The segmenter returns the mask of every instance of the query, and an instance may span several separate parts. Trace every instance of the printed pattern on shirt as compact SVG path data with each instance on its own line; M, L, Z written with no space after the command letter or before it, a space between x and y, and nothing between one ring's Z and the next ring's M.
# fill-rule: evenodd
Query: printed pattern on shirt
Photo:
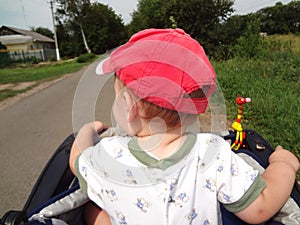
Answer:
M189 161L183 165L169 176L166 176L164 180L160 180L156 176L163 172L158 169L153 169L149 170L146 166L141 164L130 152L124 143L128 142L131 138L123 137L119 137L105 138L97 145L85 151L79 160L79 169L81 174L88 184L88 194L91 200L107 211L110 215L113 224L147 225L158 224L201 224L206 225L215 224L221 224L221 219L218 210L219 201L225 203L233 203L240 199L256 179L258 172L250 167L242 160L237 156L231 152L230 147L223 139L215 135L207 134L198 134L196 143L188 155ZM202 159L207 151L211 150L211 148L220 148L214 161L204 170L199 170L203 163ZM101 151L105 151L115 160L121 164L120 169L113 166L102 168ZM159 180L150 185L144 184L140 182L140 176L143 173L145 177L150 176L149 180ZM120 180L113 180L112 177L120 177ZM98 170L102 171L99 176Z

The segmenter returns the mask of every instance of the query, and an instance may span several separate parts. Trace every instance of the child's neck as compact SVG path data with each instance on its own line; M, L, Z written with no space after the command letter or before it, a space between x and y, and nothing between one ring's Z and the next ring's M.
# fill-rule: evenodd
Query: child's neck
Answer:
M138 139L138 143L143 150L150 152L155 156L160 159L166 158L167 157L175 153L182 145L186 137L182 132L181 126L176 128L170 129L166 131L159 131L151 130L153 131L148 130L148 131L139 132L137 135Z

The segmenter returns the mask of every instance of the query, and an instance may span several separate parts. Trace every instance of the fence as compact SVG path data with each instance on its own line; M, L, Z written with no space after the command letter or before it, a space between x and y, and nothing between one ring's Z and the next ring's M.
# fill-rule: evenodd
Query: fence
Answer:
M47 61L53 59L51 58L56 58L56 54L55 49L42 49L38 50L32 50L26 51L22 50L14 51L1 50L0 53L0 66L3 66L8 65L15 62L32 62L36 60L39 61Z
M10 59L8 53L8 52L1 50L0 53L0 66L5 66L10 64Z

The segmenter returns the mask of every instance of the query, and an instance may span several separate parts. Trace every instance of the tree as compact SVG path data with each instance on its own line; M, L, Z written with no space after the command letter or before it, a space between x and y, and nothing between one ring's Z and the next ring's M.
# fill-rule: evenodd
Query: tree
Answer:
M174 5L174 0L167 1L159 0L140 0L138 3L137 10L132 13L132 20L130 24L129 25L129 35L133 35L132 34L143 29L152 27L155 28L166 28L168 25L167 12L167 6L170 4Z
M95 53L104 53L105 51L116 47L127 40L127 35L121 17L117 15L109 6L98 3L93 3L89 5L86 5L84 10L82 9L85 13L81 18L81 27L79 26L77 21L63 10L60 8L57 13L57 33L60 45L60 49L62 56L69 56L73 57L81 54L87 52L85 45L87 43L90 50ZM84 30L85 37L83 40L82 31Z
M286 21L285 19L287 26L288 26L291 33L299 33L300 31L300 1L293 1L286 5Z
M45 36L53 39L54 35L52 31L50 29L43 27L38 27L36 28L32 27L31 30L35 32L39 33Z
M261 28L262 32L265 32L269 34L280 34L295 33L300 32L300 1L293 1L284 6L281 2L276 2L275 6L263 8L256 13L259 18L260 18L261 22Z
M221 23L220 23L218 27L216 25L214 34L215 33L213 38L215 38L215 43L219 43L214 47L213 57L218 60L227 59L232 58L234 55L234 51L233 47L237 44L237 40L246 33L248 25L248 21L251 21L251 18L249 18L249 15L234 15L229 18L225 21Z
M91 6L90 0L57 0L61 7L57 11L58 14L60 14L61 18L66 20L65 22L69 21L70 22L79 27L80 32L82 36L83 42L87 52L90 53L91 51L86 40L84 29L83 25L85 20L86 15L88 15L90 10L90 4Z
M123 43L127 39L127 35L121 17L116 15L116 13L109 6L98 3L93 3L91 7L89 15L87 15L85 19L88 24L86 28L87 34L87 39L93 52L98 53L103 53L106 51L116 47Z
M137 10L132 13L132 21L129 25L129 34L130 34L149 27L160 28L173 27L175 23L178 27L183 29L202 44L210 56L215 51L215 47L218 43L216 39L216 31L219 27L221 22L226 21L233 11L233 0L172 0L168 1L162 0L139 0Z
M247 22L247 27L245 31L241 37L237 39L237 43L234 47L235 52L235 56L246 58L252 58L259 55L262 51L262 39L260 35L260 22L258 18L254 15L250 15L248 16L249 20Z
M85 52L85 49L80 32L78 29L74 29L73 25L70 23L64 23L64 24L60 22L56 26L56 31L58 40L60 47L60 55L63 57L75 57Z

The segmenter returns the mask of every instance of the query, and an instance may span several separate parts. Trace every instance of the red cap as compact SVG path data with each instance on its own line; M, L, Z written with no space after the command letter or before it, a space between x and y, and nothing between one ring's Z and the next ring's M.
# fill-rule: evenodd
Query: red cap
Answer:
M208 104L208 99L216 87L216 75L213 68L200 44L181 29L147 29L134 34L128 42L111 53L110 57L100 62L96 69L96 74L105 74L114 72L126 86L132 90L135 95L161 107L190 114L195 114L204 113ZM205 92L205 98L192 98L187 96L200 88Z

